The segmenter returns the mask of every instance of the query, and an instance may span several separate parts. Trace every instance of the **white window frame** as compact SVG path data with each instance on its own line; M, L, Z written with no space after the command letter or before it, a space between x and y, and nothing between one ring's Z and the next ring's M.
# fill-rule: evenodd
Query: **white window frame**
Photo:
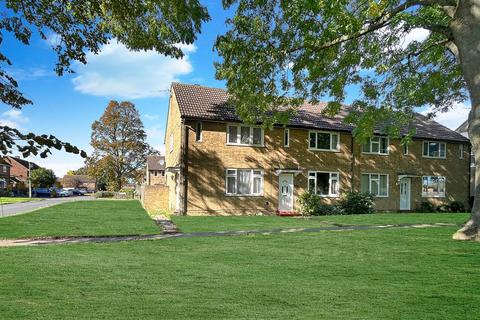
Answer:
M174 148L174 134L172 133L170 134L169 145L170 145L169 152L172 153Z
M378 190L380 193L380 176L386 176L386 180L387 186L386 191L386 195L373 195L374 197L379 198L388 198L389 196L389 186L390 188L389 181L389 174L379 173L361 173L360 178L361 179L361 176L364 175L368 175L368 192L371 193L372 187L372 180L371 176L374 175L378 175ZM360 181L361 184L361 180Z
M463 144L459 144L459 159L463 159L464 157L464 146Z
M309 190L310 186L311 174L315 174L314 180L315 184L314 193L321 197L325 197L338 198L340 195L340 173L338 172L322 171L315 171L311 170L313 171L308 171L307 182L307 190ZM317 174L319 173L325 173L329 174L329 194L327 195L323 195L317 194ZM336 180L337 182L337 193L332 193L332 180ZM336 174L336 178L332 178L332 174Z
M422 156L423 158L442 159L446 159L447 151L447 145L445 142L435 141L431 141L425 140L423 141L422 142ZM436 156L425 155L425 143L429 143L427 144L434 143L439 144L439 149L440 150L440 147L443 143L445 152L444 151L444 156L440 156L440 151L438 157Z
M309 130L308 135L308 139L307 141L309 150L318 151L341 152L340 151L340 134L335 132L325 131L313 130ZM318 140L317 137L318 134L329 134L330 136L330 148L328 149L318 148L317 143ZM315 134L315 147L311 147L310 144L310 137L312 133ZM332 148L332 136L334 136L334 134L337 138L337 143L336 148Z
M3 173L7 173L7 166L5 165L1 167L3 167Z
M227 126L226 130L227 136L226 145L244 146L248 146L263 147L264 145L264 129L260 126L255 126L240 124L227 124ZM250 131L249 132L249 143L241 143L241 127L248 127ZM257 128L261 129L261 143L259 144L253 144L253 128ZM237 137L236 142L230 142L230 135L229 128L232 127L237 127Z
M361 147L362 153L367 154L384 155L388 155L390 151L390 144L389 137L385 136L384 136L375 135L369 138L368 137L369 147L369 151L364 151L364 144L363 143ZM386 149L386 153L381 152L381 139L386 139L387 147ZM378 152L372 152L372 145L378 143L378 148ZM374 143L373 139L378 139L378 142L376 140Z
M236 168L227 168L225 171L225 194L228 196L252 197L263 196L264 192L264 169ZM238 171L251 171L251 177L250 194L238 194ZM228 177L235 177L235 192L233 193L228 192ZM253 193L254 183L254 179L259 177L261 178L260 187L260 193ZM253 173L256 171L260 171L260 175ZM234 173L229 173L229 171L234 171Z
M422 197L427 198L445 198L446 194L446 177L444 176L422 176L421 187ZM443 193L441 192L432 193L424 192L424 187L423 189L424 184L424 180L425 178L429 179L430 178L434 178L443 179Z
M195 130L195 141L198 142L202 142L203 134L203 123L201 121L197 121L196 123Z
M285 127L283 136L284 142L284 147L289 147L290 133L289 129Z

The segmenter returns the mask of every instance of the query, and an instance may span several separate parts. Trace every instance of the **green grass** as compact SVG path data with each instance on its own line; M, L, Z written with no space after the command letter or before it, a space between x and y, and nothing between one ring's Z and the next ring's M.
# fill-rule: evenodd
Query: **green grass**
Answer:
M222 231L235 230L251 230L258 229L265 230L277 228L292 228L325 227L341 224L342 225L364 225L387 224L424 223L453 223L460 224L466 221L469 215L465 213L379 213L375 214L340 216L327 216L304 218L298 217L258 216L248 216L228 217L220 216L200 217L178 216L172 216L173 220L182 232L188 232Z
M64 245L0 249L1 282L0 291L0 313L2 319L451 319L465 319L480 314L480 277L476 276L480 267L479 243L451 241L455 228L442 227L423 229L399 229L286 234L231 237L190 238L105 244Z
M9 204L23 202L40 201L44 199L41 199L35 198L17 197L0 197L0 204Z
M149 217L138 201L118 201L112 200L108 201L96 200L90 201L79 201L66 203L38 210L33 212L10 217L0 218L0 239L32 238L45 237L75 236L116 235L149 234L159 233L159 229Z

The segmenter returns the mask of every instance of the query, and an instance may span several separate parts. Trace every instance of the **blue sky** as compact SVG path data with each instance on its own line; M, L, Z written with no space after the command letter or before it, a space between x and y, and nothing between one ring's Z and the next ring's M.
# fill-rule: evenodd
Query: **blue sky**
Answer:
M229 13L224 11L221 6L221 1L202 1L209 9L212 20L202 26L202 31L194 45L185 47L186 57L182 60L176 60L162 56L153 52L130 52L115 41L105 46L100 54L96 56L88 54L88 65L74 64L73 68L77 73L57 77L53 71L57 58L50 46L57 40L53 35L46 42L34 36L30 46L25 46L7 35L2 44L4 53L13 61L13 66L8 70L18 79L22 92L35 103L25 107L20 111L13 110L6 106L0 104L0 123L12 125L24 131L31 131L37 133L52 133L62 140L68 141L88 152L92 151L89 145L92 122L99 118L110 100L132 101L139 110L151 145L162 152L164 151L163 141L168 104L168 91L171 81L177 81L224 88L223 82L215 80L213 62L220 60L212 48L217 35L224 33L226 29L224 21ZM58 176L63 176L67 170L80 168L84 161L78 156L60 152L55 152L47 159L32 157L31 160L54 170ZM451 112L439 116L438 121L450 127L454 127L465 118L468 110L464 105L459 105ZM411 39L420 39L426 35L420 31L411 35ZM356 91L349 92L348 100L354 99Z

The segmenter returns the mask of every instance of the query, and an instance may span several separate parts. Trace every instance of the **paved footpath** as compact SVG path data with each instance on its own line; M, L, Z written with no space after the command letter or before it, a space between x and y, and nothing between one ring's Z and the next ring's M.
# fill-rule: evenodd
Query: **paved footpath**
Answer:
M345 226L341 227L298 228L262 230L247 230L235 231L213 232L175 233L148 235L138 236L139 235L125 236L80 237L53 238L35 239L0 240L0 247L7 247L30 246L38 245L61 244L92 243L97 243L146 240L158 240L174 238L205 237L226 236L259 235L282 234L288 233L307 232L338 231L349 231L358 230L381 229L404 228L418 228L447 227L458 226L457 224L447 223L435 223L433 224L400 224L378 225Z
M40 201L36 201L17 203L1 205L0 208L0 218L3 217L19 214L28 212L51 206L62 203L81 200L92 200L93 198L89 196L80 196L76 197L52 198L46 198Z

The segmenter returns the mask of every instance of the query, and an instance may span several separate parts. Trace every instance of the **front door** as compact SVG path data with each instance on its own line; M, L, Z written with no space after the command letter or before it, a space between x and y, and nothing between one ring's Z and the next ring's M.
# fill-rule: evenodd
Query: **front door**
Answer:
M400 210L410 210L410 206L411 184L411 179L409 178L402 178L400 181Z
M285 212L293 212L293 187L294 189L293 181L293 174L279 174L279 206L278 210Z

